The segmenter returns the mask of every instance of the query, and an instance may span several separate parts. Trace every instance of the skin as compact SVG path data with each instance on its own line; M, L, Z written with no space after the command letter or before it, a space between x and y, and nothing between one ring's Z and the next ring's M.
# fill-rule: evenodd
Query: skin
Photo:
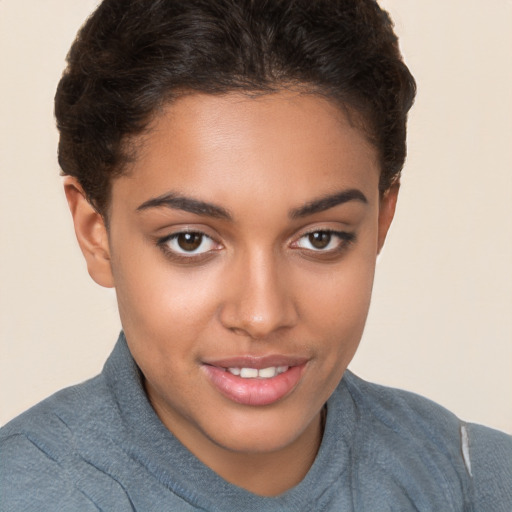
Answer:
M87 262L90 275L99 285L116 288L121 319L130 350L144 375L147 395L159 418L190 451L225 479L255 493L270 496L279 494L300 482L312 465L321 440L320 411L339 382L360 341L369 306L377 256L395 212L398 184L383 194L378 194L379 169L377 151L336 105L318 96L284 91L255 98L236 93L217 96L194 94L180 98L155 118L149 131L141 138L137 157L128 172L113 182L108 233L102 217L86 202L82 189L74 178L65 179L65 188L79 242ZM266 406L239 403L221 393L209 378L206 363L224 358L269 356L297 357L304 361L298 382L282 397ZM163 205L153 200L167 194L208 202L225 211L231 218L182 210L184 202ZM327 196L355 190L364 196L311 211L304 207ZM206 234L196 253L184 250L183 237L164 240L184 230ZM323 248L312 245L310 232L331 241ZM349 235L328 235L329 229Z

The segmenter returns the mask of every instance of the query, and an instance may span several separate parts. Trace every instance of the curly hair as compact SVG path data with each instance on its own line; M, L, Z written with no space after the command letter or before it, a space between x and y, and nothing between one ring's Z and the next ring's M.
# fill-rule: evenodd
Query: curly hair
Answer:
M82 186L90 203L103 215L108 209L112 180L125 172L127 163L132 157L127 141L144 132L157 111L184 92L219 94L234 91L265 93L288 88L300 87L328 97L361 116L365 131L379 152L381 171L379 187L382 193L399 177L406 155L406 121L416 90L415 81L402 59L390 16L373 0L104 0L80 30L68 54L67 65L58 87L55 99L55 113L60 134L59 161L63 174L75 176Z

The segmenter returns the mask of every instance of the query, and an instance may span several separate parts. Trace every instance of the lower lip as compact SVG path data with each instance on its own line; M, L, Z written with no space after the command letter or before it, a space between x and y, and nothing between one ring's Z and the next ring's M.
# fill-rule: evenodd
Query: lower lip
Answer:
M302 375L305 364L297 366L292 366L286 371L272 378L263 379L261 378L255 378L245 379L234 375L222 368L209 365L203 365L202 367L214 387L224 396L233 401L244 405L259 406L268 405L278 401L288 395L297 385Z

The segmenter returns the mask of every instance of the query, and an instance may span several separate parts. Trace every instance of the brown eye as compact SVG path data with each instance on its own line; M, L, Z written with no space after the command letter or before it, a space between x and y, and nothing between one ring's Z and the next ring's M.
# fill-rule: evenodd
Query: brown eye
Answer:
M324 249L329 246L332 238L332 233L325 231L320 231L311 233L307 236L312 247L319 250Z
M293 247L304 249L311 252L328 253L335 253L341 251L349 244L355 240L355 234L347 232L330 230L317 230L305 234L292 244Z
M176 242L181 249L185 251L190 252L197 250L201 245L203 239L203 235L199 233L180 233L176 238Z
M218 248L218 244L211 238L205 234L200 232L185 231L183 232L176 233L160 241L159 244L166 252L175 254L184 257L192 257L210 252Z

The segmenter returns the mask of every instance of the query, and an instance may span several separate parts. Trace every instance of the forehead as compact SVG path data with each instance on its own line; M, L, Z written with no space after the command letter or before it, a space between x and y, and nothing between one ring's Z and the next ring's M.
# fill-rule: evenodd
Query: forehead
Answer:
M318 95L292 92L279 92L259 96L231 93L221 95L193 94L182 97L165 107L153 121L147 133L137 141L136 156L127 175L116 180L113 187L113 200L120 195L135 208L143 201L170 191L198 196L205 199L215 198L217 202L230 202L249 194L269 199L276 197L285 203L292 194L298 203L307 201L309 197L343 188L360 188L371 198L378 188L379 168L377 151L360 129L353 125L345 112L332 102Z

